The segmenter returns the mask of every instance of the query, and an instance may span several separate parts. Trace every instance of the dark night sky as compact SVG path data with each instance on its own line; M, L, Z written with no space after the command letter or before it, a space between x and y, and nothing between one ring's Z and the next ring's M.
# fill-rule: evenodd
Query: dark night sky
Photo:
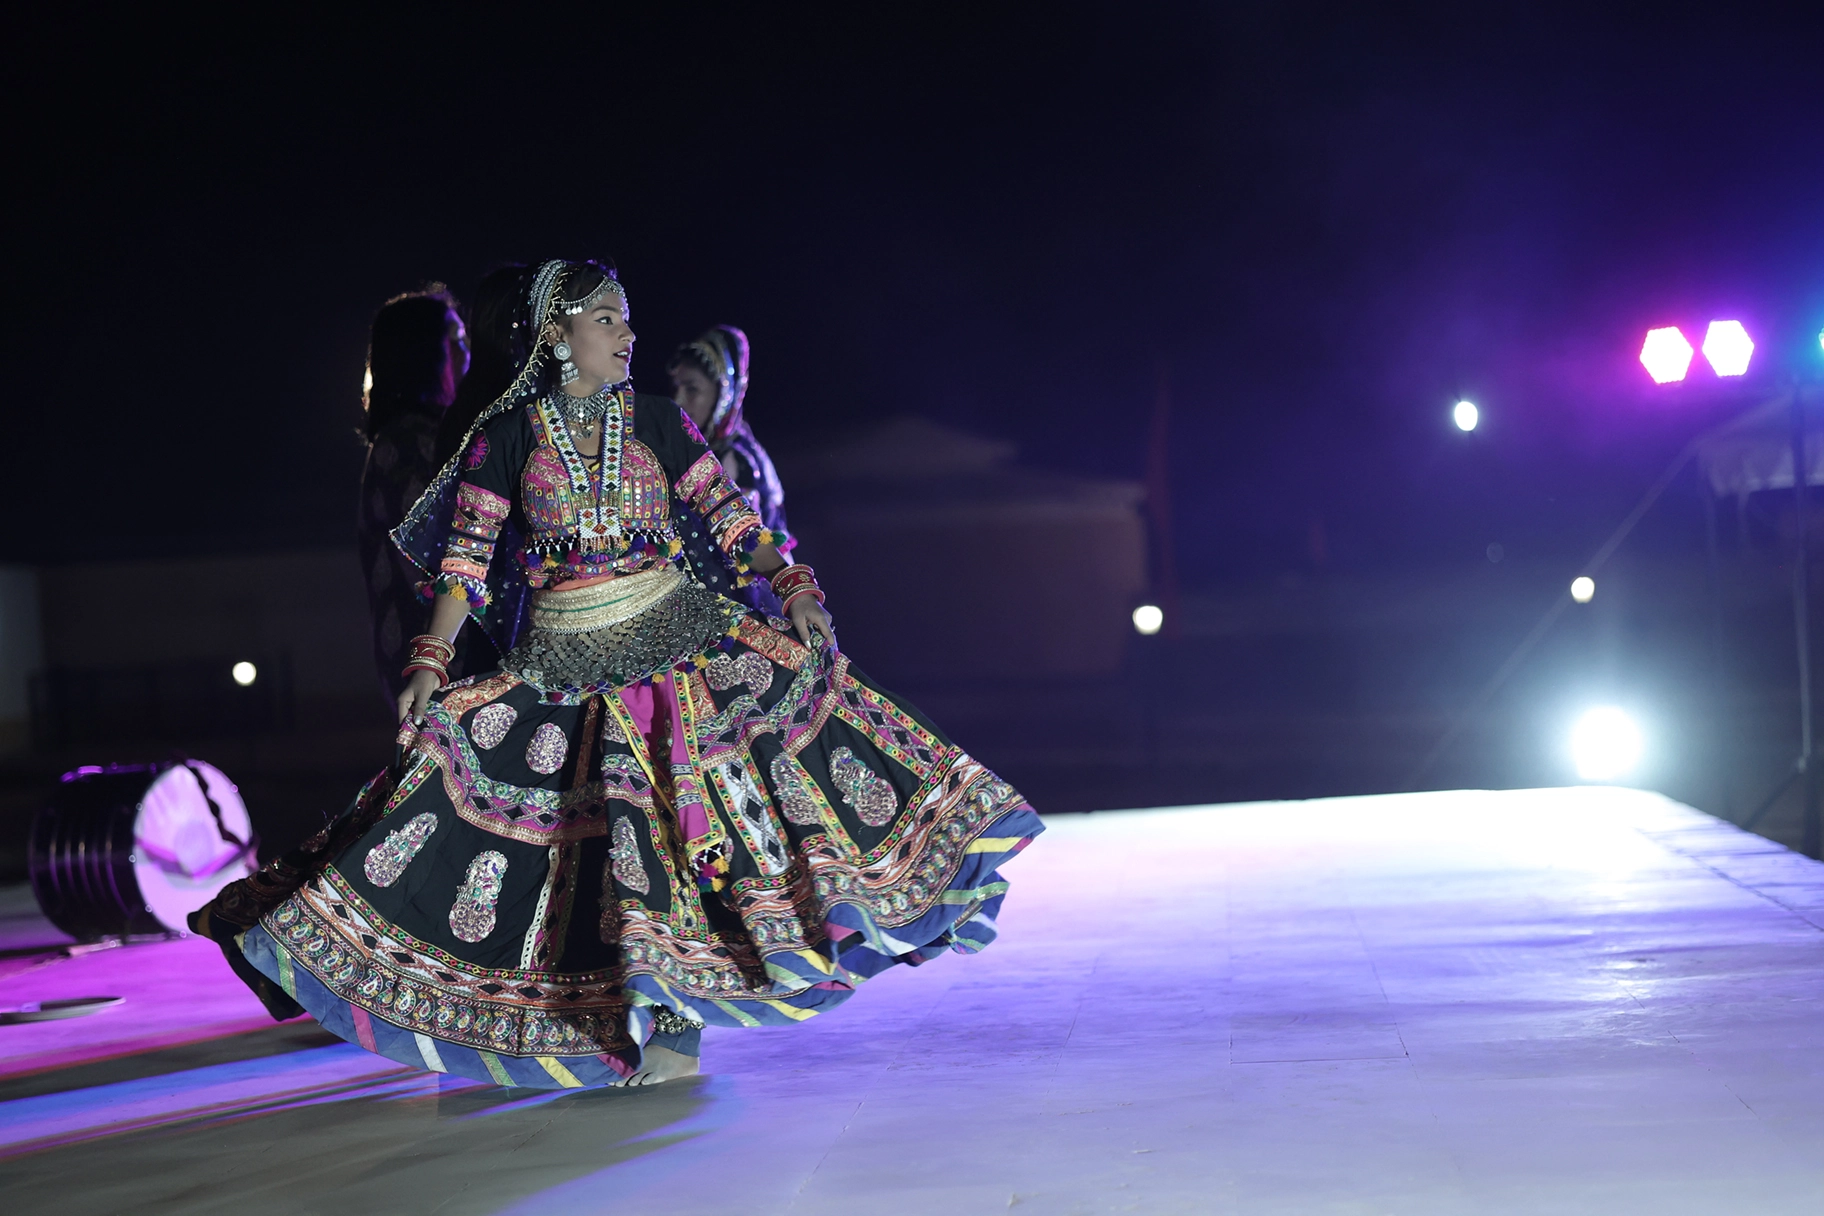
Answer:
M669 346L714 321L741 323L756 343L750 417L775 447L908 410L1018 441L1031 463L1137 478L1159 363L1175 383L1173 490L1189 582L1303 567L1311 516L1323 519L1332 562L1345 569L1478 560L1491 539L1520 556L1587 551L1692 430L1727 407L1697 391L1649 394L1632 356L1647 325L1739 315L1762 342L1758 378L1818 368L1824 305L1824 40L1803 6L1617 6L1105 5L683 9L437 7L409 15L266 14L258 26L68 15L57 29L15 30L9 53L14 210L12 509L37 525L10 533L9 561L348 542L359 453L353 439L367 319L385 295L439 277L462 292L500 260L608 254L623 267L641 340L635 382L657 391ZM1459 437L1446 413L1459 392L1483 404L1485 430Z

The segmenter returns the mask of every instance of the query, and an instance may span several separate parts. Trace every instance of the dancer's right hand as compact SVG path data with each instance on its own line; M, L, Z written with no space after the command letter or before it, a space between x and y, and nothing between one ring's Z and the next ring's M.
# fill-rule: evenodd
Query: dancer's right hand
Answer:
M441 686L435 673L423 669L413 672L397 702L398 720L402 725L409 715L415 725L421 725L432 694Z

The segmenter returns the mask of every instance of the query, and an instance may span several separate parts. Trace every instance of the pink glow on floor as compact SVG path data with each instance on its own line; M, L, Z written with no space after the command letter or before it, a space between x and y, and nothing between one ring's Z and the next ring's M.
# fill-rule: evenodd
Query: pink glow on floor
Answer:
M28 1002L94 996L125 996L125 1004L81 1018L0 1026L0 1079L266 1028L275 1024L256 998L228 969L217 946L204 938L137 944L53 962L0 979L0 1007Z
M20 1077L0 1104L8 1215L110 1216L123 1211L438 1212L440 1216L645 1213L661 1216L961 1216L1094 1213L1475 1216L1813 1216L1824 1173L1824 865L1653 794L1611 788L1429 794L1064 816L1006 871L1014 886L991 950L880 976L837 1012L791 1027L707 1032L707 1076L646 1090L526 1093L406 1071L300 1025L162 1053L123 1055L88 1070ZM0 1065L29 1071L65 1053L103 1055L237 1021L271 1026L203 941L81 959L0 983L0 1001L122 992L128 1007L79 1022L0 1029Z

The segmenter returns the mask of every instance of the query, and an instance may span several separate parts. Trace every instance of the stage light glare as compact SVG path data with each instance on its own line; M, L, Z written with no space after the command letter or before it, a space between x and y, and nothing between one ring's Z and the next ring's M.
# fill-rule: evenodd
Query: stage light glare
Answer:
M1157 634L1163 626L1164 614L1160 607L1150 604L1144 604L1135 608L1132 613L1132 623L1138 633L1149 636Z
M1732 320L1720 320L1709 323L1701 350L1719 377L1739 376L1746 373L1755 346L1740 322Z
M1606 781L1620 777L1632 770L1639 762L1644 746L1643 734L1631 717L1618 707L1602 706L1589 709L1578 719L1571 733L1571 751L1578 775L1585 780Z
M374 381L373 374L370 367L364 372L363 383L363 395L371 393Z
M1639 356L1640 361L1656 384L1665 384L1681 381L1685 378L1694 352L1690 344L1677 327L1664 327L1649 330Z
M1452 414L1453 420L1458 429L1464 432L1472 432L1477 428L1479 421L1479 409L1474 403L1467 400L1460 400L1454 407Z
M258 676L256 665L248 661L241 661L235 663L231 669L231 677L237 685L244 687L254 684Z
M1572 581L1570 588L1570 593L1574 601L1580 604L1586 604L1592 601L1595 591L1595 582L1590 576L1579 576Z

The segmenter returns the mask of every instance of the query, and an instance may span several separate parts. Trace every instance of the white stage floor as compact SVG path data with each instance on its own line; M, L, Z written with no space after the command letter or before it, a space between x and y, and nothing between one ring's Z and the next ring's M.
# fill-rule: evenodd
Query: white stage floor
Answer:
M187 942L166 947L169 973L109 1034L156 1026L165 1003L212 991L224 1037L186 1045L125 1038L113 1061L76 1063L36 1027L0 1027L0 1166L8 1213L477 1213L806 1214L1141 1213L1806 1214L1824 1210L1824 867L1652 794L1594 789L1413 795L1063 817L1006 871L1014 886L994 948L877 980L839 1012L790 1029L709 1032L706 1077L650 1091L527 1095L402 1071L302 1025L245 1033L219 963ZM119 950L0 979L0 1005L127 984Z

